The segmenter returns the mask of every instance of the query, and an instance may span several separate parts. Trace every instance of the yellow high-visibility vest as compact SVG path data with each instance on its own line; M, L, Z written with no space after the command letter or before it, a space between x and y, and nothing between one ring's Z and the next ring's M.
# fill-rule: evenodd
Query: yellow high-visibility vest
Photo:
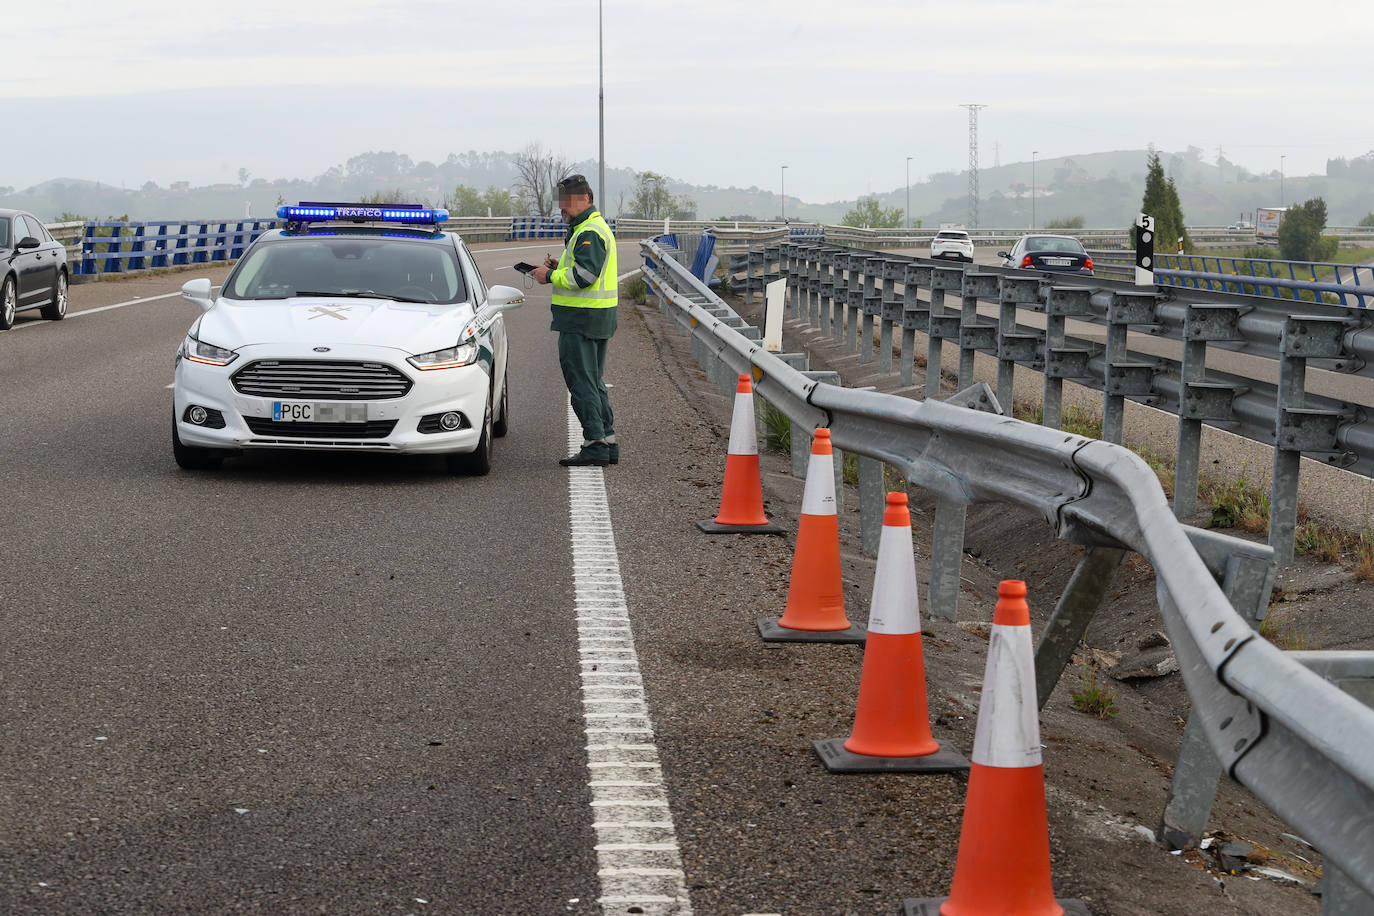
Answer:
M560 306L582 308L613 308L618 302L617 265L615 241L609 226L598 210L593 212L575 228L550 279L555 288L552 293L552 304ZM572 276L576 248L580 236L592 231L600 236L606 245L607 256L600 275L593 284L585 288L580 288Z

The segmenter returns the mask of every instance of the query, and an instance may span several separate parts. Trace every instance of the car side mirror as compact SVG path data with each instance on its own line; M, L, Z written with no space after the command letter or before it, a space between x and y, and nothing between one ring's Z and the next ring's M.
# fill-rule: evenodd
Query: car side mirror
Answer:
M199 305L204 310L209 310L214 304L211 282L208 278L198 278L186 282L182 288L182 297Z
M524 304L525 300L523 292L510 286L496 285L488 289L488 307L503 310L519 307Z
M42 243L37 238L30 236L26 236L18 242L16 249L20 251L32 249L39 247Z
M997 252L997 256L1005 259L1009 259L1010 257L1009 253L1004 251Z

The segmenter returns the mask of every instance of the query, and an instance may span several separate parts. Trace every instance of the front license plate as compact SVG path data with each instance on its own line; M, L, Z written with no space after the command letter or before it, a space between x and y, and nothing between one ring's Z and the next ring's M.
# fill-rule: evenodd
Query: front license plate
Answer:
M329 423L362 423L367 421L367 405L354 403L283 401L273 401L273 420L278 422Z

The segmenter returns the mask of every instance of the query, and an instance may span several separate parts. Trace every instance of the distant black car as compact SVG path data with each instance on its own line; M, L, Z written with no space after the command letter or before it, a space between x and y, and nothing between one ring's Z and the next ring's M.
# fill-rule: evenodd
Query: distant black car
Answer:
M38 308L43 319L62 320L67 310L69 273L64 246L52 238L40 220L27 212L0 208L0 330L9 330L13 325L18 311Z
M1051 235L1027 235L1018 240L1010 252L999 252L998 256L1004 259L1000 266L1023 269L1072 273L1093 276L1093 262L1079 241L1071 237Z

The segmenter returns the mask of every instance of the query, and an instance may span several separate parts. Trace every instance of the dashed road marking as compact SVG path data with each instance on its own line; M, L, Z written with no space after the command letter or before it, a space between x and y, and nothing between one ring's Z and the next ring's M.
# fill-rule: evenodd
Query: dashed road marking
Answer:
M690 916L692 911L645 698L620 572L602 469L594 467L570 468L569 487L576 611L590 787L603 915L622 914L632 907L638 912L660 916ZM569 408L568 443L573 452L581 445L581 426Z

